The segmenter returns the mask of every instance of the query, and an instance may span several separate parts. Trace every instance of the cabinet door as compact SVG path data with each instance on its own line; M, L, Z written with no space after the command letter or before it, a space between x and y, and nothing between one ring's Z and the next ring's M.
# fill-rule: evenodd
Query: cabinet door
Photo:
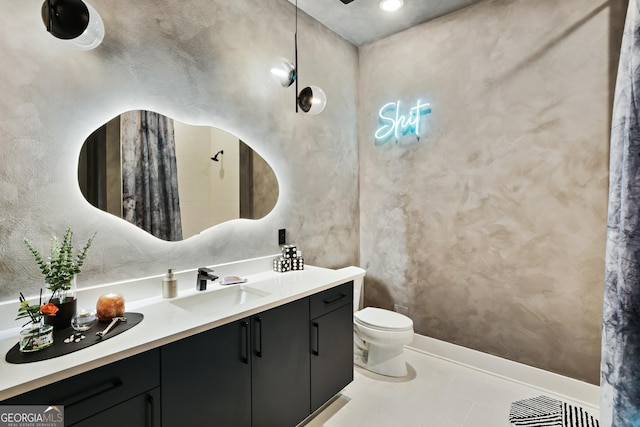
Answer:
M29 405L33 404L46 405L63 405L65 414L65 425L73 425L102 411L106 410L155 388L160 386L160 350L154 349L92 370L15 397L2 402L4 404L12 404Z
M353 380L353 311L351 303L311 321L311 412L315 411L330 399Z
M165 346L161 348L162 418L164 427L208 426L250 427L251 423L251 375L249 349L249 320L245 319L207 331Z
M119 427L160 427L160 389L156 388L148 392L135 397L73 425L71 427L112 427L116 425Z
M256 315L251 318L253 335L252 340L252 427L292 427L296 425L310 414L310 369L309 346L309 299L304 298Z

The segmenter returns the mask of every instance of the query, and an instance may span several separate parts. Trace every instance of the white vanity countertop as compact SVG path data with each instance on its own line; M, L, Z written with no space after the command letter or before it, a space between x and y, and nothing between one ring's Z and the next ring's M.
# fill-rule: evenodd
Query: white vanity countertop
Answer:
M118 283L116 288L126 299L126 311L143 313L144 319L140 324L103 342L66 355L44 361L22 364L10 364L3 359L0 363L0 401L5 399L90 370L201 332L284 304L342 284L363 274L364 270L349 267L337 270L308 266L304 270L279 273L270 270L254 271L247 275L236 274L245 271L240 263L233 263L234 270L220 266L213 266L216 275L233 274L249 279L244 285L270 294L261 298L207 315L187 311L171 303L175 299L163 299L161 295L161 276L153 277L155 296L130 301L127 294L136 292L135 287L143 288L144 284L138 281ZM195 289L197 272L193 270L175 274L179 279L179 298L203 292L211 292L224 287L217 283L209 282L207 291L200 292ZM18 329L0 331L0 352L4 355L17 343ZM78 289L79 308L95 306L96 297L82 296L83 289ZM261 268L270 264L272 257L258 259ZM98 295L108 292L114 287L97 287ZM0 305L0 311L9 311L9 305Z

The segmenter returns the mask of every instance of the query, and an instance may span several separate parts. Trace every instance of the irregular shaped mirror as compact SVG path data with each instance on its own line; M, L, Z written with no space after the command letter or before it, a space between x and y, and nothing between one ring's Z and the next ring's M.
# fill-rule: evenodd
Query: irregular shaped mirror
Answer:
M94 206L128 221L159 238L170 241L185 239L217 224L237 218L258 219L268 214L274 207L279 193L277 180L273 171L263 158L236 137L217 128L184 124L154 112L137 110L124 113L105 124L88 137L80 153L78 176L79 185L83 195Z

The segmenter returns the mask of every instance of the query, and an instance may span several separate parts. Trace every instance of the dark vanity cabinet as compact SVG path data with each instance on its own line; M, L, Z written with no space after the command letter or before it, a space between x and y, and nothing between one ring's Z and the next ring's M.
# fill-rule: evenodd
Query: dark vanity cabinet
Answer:
M249 427L274 426L294 426L309 415L309 331L307 327L309 316L309 299L305 298L199 334L162 347L161 351L162 367L162 418L164 427L179 427L200 425Z
M2 401L2 405L64 405L65 427L104 427L117 425L121 427L160 427L160 352L158 348L92 370L15 397Z
M1 402L7 404L65 405L65 425L71 427L180 427L203 426L247 427L294 427L328 401L353 379L353 330L352 321L353 281L339 286L200 333Z
M160 388L158 387L147 392L129 399L111 408L105 410L73 425L73 427L113 427L117 425L119 427L135 427L139 426L152 427L160 427Z
M161 347L162 411L163 427L210 426L208 425L251 427L251 370L249 348L249 318L215 328Z
M310 297L311 341L311 412L315 411L327 402L340 390L353 381L353 282L349 282L337 287L321 292Z
M294 426L310 414L310 367L309 344L309 298L304 298L256 315L251 318L252 332L252 427Z
M294 426L309 415L309 332L307 326L309 315L309 299L305 298L193 336L162 347L162 419L164 427L177 427L205 425L249 427L272 426Z

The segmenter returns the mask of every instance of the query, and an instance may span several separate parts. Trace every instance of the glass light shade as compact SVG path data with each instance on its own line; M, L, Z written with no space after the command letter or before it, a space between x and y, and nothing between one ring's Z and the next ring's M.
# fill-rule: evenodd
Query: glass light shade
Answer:
M289 87L296 79L296 72L294 64L289 60L285 58L277 58L270 64L268 72L270 80L276 84L282 87Z
M316 86L309 86L311 87L306 87L300 91L298 98L298 106L305 112L314 115L322 112L326 106L327 98L325 92L320 88Z
M105 30L103 20L99 14L90 4L86 4L89 11L89 22L87 27L81 35L74 39L72 39L67 42L74 48L80 50L90 50L95 48L100 45L104 38Z
M381 0L379 4L380 9L391 12L400 9L404 4L404 0Z

